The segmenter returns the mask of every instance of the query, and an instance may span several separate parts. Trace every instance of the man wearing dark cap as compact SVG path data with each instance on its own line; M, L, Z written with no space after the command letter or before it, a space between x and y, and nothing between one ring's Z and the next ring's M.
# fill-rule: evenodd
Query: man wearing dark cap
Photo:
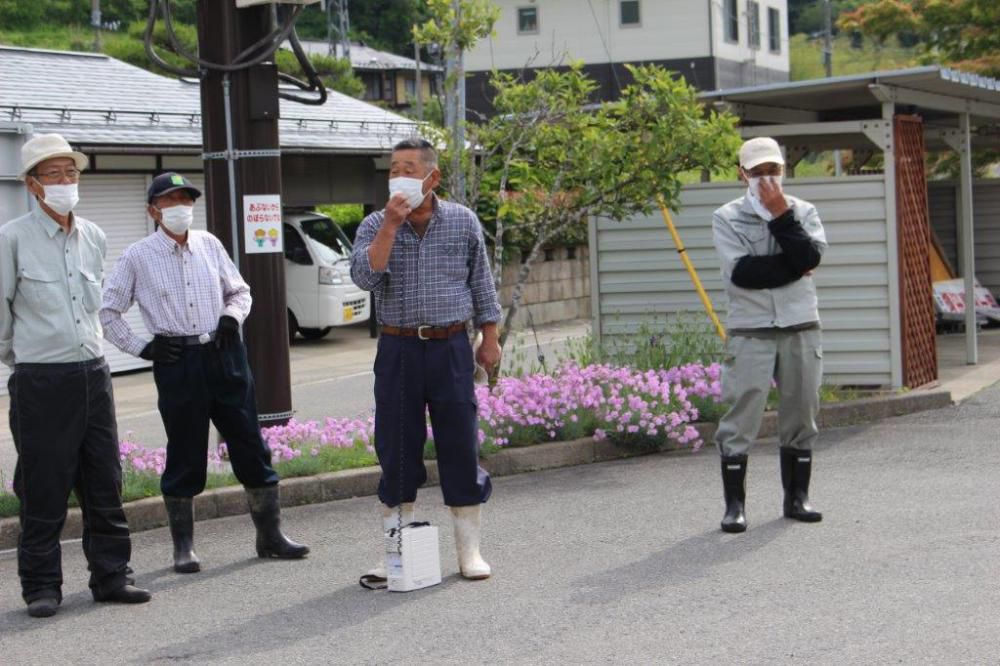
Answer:
M0 227L0 361L14 368L9 380L10 428L18 455L13 488L20 502L19 520L18 567L23 597L33 618L54 616L62 600L60 535L66 518L68 493L75 491L83 516L83 548L90 572L90 586L94 600L133 603L149 602L150 594L133 586L130 576L131 541L121 498L122 475L110 371L104 358L98 318L106 243L105 234L97 225L72 213L78 201L78 182L89 160L56 134L37 135L22 147L22 180L37 203L35 210Z
M253 382L239 328L251 309L251 293L220 241L207 231L191 230L195 200L202 194L185 177L169 171L154 178L147 195L148 211L159 227L154 233L126 249L106 284L100 317L106 338L121 350L152 361L160 411L168 438L166 468L160 481L174 544L174 569L181 574L200 571L200 562L193 550L193 499L205 486L210 421L225 439L235 477L244 485L257 534L256 549L260 558L296 559L304 557L309 549L286 538L280 529L279 477L270 464L271 454L260 434ZM147 329L155 335L151 341L138 338L122 316L137 301Z

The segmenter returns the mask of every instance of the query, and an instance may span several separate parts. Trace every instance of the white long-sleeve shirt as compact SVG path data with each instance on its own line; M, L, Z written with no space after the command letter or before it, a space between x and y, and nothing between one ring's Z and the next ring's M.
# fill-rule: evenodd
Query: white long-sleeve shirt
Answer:
M149 341L138 338L122 316L134 302L138 303L146 328L154 334L174 337L193 336L215 332L220 315L228 315L242 323L250 311L252 301L249 286L242 278L220 241L207 231L189 230L186 244L180 246L160 229L126 249L106 284L100 316L105 338L127 354L139 355Z

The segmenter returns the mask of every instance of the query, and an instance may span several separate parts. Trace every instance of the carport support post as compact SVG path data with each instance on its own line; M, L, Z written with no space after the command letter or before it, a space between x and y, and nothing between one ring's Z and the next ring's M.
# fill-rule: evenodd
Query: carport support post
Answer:
M256 194L281 195L281 179L278 128L277 72L273 62L229 74L230 80L232 146L227 141L227 112L222 72L210 71L201 80L201 102L206 184L206 205L208 229L219 238L238 262L240 272L252 288L253 310L243 327L249 363L255 379L259 419L264 426L282 424L292 416L284 259L282 251L247 255L243 236L243 196ZM265 5L237 9L234 2L198 2L199 54L208 62L231 63L237 54L271 33L271 6ZM230 187L234 188L237 226L235 239L231 223L232 206ZM229 156L233 160L235 180L229 179Z
M977 318L975 304L975 264L974 241L973 192L973 179L971 155L971 133L969 113L961 113L960 118L959 154L961 167L959 208L961 232L961 252L965 293L965 304L966 352L967 364L973 365L978 363L977 331Z

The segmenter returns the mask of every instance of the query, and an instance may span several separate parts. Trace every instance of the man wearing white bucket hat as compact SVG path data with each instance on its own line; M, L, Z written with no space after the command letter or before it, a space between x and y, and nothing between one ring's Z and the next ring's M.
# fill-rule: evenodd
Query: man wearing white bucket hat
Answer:
M83 549L89 564L91 589L94 600L139 604L150 600L150 592L134 587L130 574L131 541L121 498L122 476L110 372L102 353L102 332L98 317L106 249L105 234L97 225L72 213L77 203L80 174L89 162L58 134L37 135L22 147L22 179L39 204L35 210L0 227L0 360L14 369L9 380L10 426L18 456L13 486L20 503L20 536L18 550L18 572L30 616L51 617L61 602L62 571L59 538L66 517L68 493L75 490L83 515Z
M772 380L778 383L780 459L785 517L804 522L819 522L823 516L810 506L808 494L811 472L812 448L818 434L819 391L822 375L822 348L817 296L812 276L828 243L815 206L782 192L783 155L776 141L763 137L747 140L740 150L740 178L749 185L745 195L714 211L713 238L720 260L729 304L727 324L729 331L722 374L723 401L731 406L719 423L715 440L721 456L726 512L720 527L727 532L746 531L744 504L748 454L760 428Z

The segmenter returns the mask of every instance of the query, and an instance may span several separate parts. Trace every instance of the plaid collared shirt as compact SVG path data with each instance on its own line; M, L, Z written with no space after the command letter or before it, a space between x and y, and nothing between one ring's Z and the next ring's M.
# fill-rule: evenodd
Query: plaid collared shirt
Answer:
M384 211L373 212L360 224L351 258L351 276L356 285L374 294L378 320L384 325L415 327L423 325L441 326L473 319L476 326L499 321L501 312L491 272L481 225L475 214L466 207L434 197L434 212L422 239L407 221L398 229L386 271L376 271L371 268L368 252L383 220Z
M242 323L250 311L252 301L249 287L237 270L220 241L208 232L190 229L186 245L180 246L160 229L128 247L119 260L106 285L100 317L106 339L125 352L138 355L148 342L137 337L122 316L134 302L138 303L146 328L155 335L178 336L192 336L215 332L220 315L228 315Z

